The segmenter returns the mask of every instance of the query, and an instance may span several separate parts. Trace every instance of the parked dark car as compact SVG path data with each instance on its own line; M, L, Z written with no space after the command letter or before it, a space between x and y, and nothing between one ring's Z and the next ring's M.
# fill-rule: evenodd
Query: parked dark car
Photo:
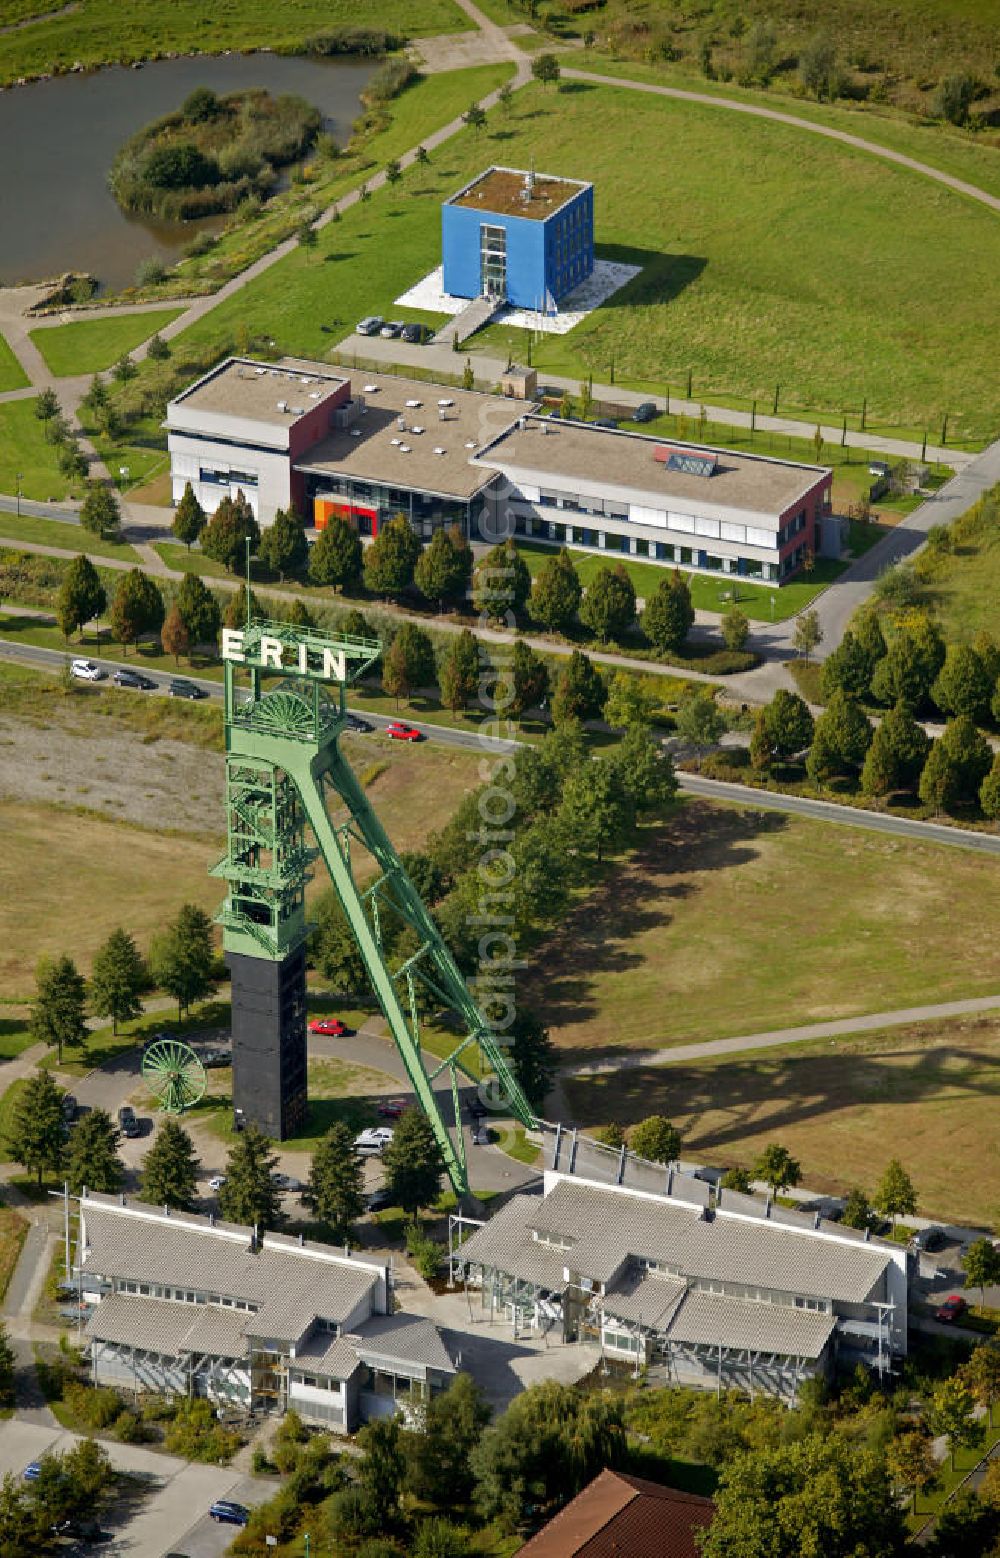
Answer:
M374 728L372 723L354 714L348 714L345 718L345 728L355 733L371 733Z
M180 678L173 678L170 682L168 688L168 696L189 699L202 699L209 696L207 691L188 679Z
M64 1122L68 1125L74 1121L77 1115L79 1106L75 1095L67 1092L62 1096L61 1105Z
M954 1294L949 1296L935 1312L935 1319L940 1323L948 1324L955 1323L961 1319L968 1309L967 1301L960 1295Z
M218 1069L232 1066L232 1054L229 1048L220 1047L218 1048L211 1048L196 1052L203 1066L207 1069Z
M477 1122L487 1118L489 1111L476 1094L467 1105L467 1110L470 1120Z
M606 429L617 430L618 426L617 420L613 418L605 417L592 420L590 425Z
M654 419L658 413L658 409L655 403L651 401L646 401L637 406L633 414L633 421L640 423L646 423Z
M142 1133L139 1121L130 1105L123 1105L118 1111L118 1123L123 1135L129 1138L136 1138Z
M213 1503L209 1512L213 1520L240 1526L246 1526L250 1517L250 1511L244 1506L236 1502L221 1498Z
M137 671L120 667L113 673L112 680L118 686L146 690L153 690L157 684L153 679Z
M395 1204L391 1193L384 1187L375 1190L367 1195L365 1200L366 1210L372 1213L385 1210Z
M913 1241L914 1246L919 1250L930 1252L938 1251L944 1248L948 1242L947 1236L942 1228L934 1226L917 1231Z
M402 332L402 340L410 344L422 344L428 339L432 333L425 324L410 323L405 326Z

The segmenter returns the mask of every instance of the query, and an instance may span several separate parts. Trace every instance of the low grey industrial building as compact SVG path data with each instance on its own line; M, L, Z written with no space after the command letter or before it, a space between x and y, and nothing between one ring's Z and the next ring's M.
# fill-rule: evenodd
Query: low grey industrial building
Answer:
M544 1171L544 1195L518 1194L453 1250L453 1274L479 1290L481 1308L525 1334L553 1332L567 1341L593 1344L605 1356L646 1368L653 1382L771 1394L793 1402L805 1378L829 1375L837 1361L863 1362L883 1376L907 1350L908 1256L900 1247L758 1199L720 1190L716 1202L707 1183L608 1151L603 1161L604 1181L579 1176L596 1171L577 1159L568 1135L556 1132L561 1167ZM653 1188L613 1182L623 1172Z
M614 559L637 558L667 566L781 586L821 553L839 546L840 530L831 523L832 471L827 467L648 436L644 433L538 415L527 402L520 415L510 398L378 372L334 373L323 365L292 358L266 365L233 357L171 400L166 413L173 499L177 503L188 480L209 513L224 496L243 491L263 527L271 523L278 508L294 505L309 524L321 530L334 516L345 519L369 539L389 517L402 513L425 541L441 526L457 526L470 541L522 537L537 544L585 549Z
M93 1306L85 1328L93 1382L136 1391L201 1396L238 1411L282 1411L293 1406L304 1418L349 1433L365 1420L409 1410L449 1383L456 1369L435 1324L420 1316L394 1312L390 1265L373 1257L272 1233L258 1236L253 1229L85 1192L80 1200L79 1277L83 1300Z

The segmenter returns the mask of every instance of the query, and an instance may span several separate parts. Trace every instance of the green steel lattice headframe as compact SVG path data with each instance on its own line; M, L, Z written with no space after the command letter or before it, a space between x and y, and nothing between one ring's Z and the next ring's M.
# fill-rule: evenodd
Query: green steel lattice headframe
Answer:
M300 677L325 683L349 684L358 680L378 660L382 647L378 640L343 634L329 634L317 628L301 627L278 621L256 618L240 628L224 628L222 632L222 659L227 666L245 666L251 673Z

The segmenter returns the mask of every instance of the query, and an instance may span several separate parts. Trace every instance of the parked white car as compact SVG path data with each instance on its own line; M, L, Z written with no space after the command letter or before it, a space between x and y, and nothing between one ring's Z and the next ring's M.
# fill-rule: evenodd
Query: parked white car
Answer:
M226 1175L216 1175L209 1179L208 1184L210 1191L218 1192L226 1182Z
M393 1139L394 1133L390 1127L381 1126L364 1129L354 1141L354 1149L359 1155L366 1156L380 1155Z
M76 658L71 663L71 675L79 679L94 682L105 679L106 672L94 662L88 659Z

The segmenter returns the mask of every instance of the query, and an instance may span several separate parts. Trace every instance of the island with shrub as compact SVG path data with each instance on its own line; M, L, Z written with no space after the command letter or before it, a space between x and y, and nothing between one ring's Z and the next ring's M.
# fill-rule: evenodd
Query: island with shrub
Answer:
M110 189L123 210L168 220L191 220L234 210L247 198L266 199L278 183L280 169L302 159L314 146L324 124L320 111L295 95L273 96L264 89L254 88L220 96L205 86L192 91L180 109L156 120L132 136L116 157L109 176Z

